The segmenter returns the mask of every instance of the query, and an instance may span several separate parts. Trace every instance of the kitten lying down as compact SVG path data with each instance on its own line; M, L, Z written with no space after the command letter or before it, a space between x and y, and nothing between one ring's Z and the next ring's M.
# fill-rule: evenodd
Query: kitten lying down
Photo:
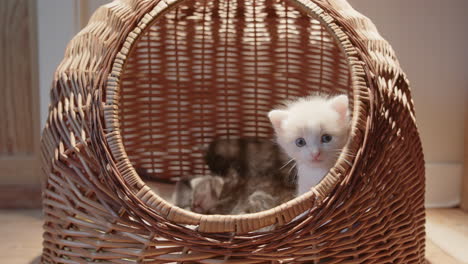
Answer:
M275 206L276 200L272 195L260 190L261 191L255 191L245 199L239 197L236 199L231 199L228 197L221 198L221 193L223 189L224 179L219 176L202 176L194 178L189 181L189 186L184 183L178 183L178 191L175 193L174 198L175 204L182 208L198 213L205 214L238 214L258 212L269 209ZM185 185L187 187L180 187ZM179 188L186 188L183 190ZM179 194L184 194L188 196L182 195Z
M308 191L320 182L339 157L348 137L349 121L348 98L344 94L333 97L313 96L304 98L288 103L284 108L270 111L268 116L276 133L278 145L268 140L248 138L230 140L226 139L217 139L210 144L205 156L207 164L212 174L206 176L183 180L177 184L174 200L175 205L198 213L209 214L238 214L259 212L272 208Z
M217 139L212 142L205 153L205 159L212 175L179 181L176 186L173 200L176 205L182 208L189 208L194 212L206 214L234 214L253 213L269 209L294 198L296 191L295 175L296 171L293 164L288 162L287 156L281 152L278 146L269 140L253 138L243 138L239 139Z
M204 214L208 213L209 209L214 208L217 204L225 181L220 176L208 176L203 176L190 179L182 179L177 182L175 190L173 194L173 203L179 207L188 210L198 213L202 213Z

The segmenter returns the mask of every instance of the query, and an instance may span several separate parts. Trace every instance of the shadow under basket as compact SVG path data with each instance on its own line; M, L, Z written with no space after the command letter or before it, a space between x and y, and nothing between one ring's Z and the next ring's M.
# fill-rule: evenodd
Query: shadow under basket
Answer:
M356 11L344 0L118 0L98 9L88 24L68 45L64 59L57 69L51 93L50 114L41 139L45 174L43 197L45 225L42 263L379 263L425 263L424 161L408 82L391 47L378 33L371 21ZM215 138L258 137L272 139L273 133L266 113L285 100L315 93L348 94L352 111L351 134L344 153L321 183L305 194L275 208L259 213L243 215L201 215L178 208L165 201L142 181L136 170L145 170L150 177L175 182L182 176L209 174L201 149ZM276 229L266 232L254 231L275 224Z

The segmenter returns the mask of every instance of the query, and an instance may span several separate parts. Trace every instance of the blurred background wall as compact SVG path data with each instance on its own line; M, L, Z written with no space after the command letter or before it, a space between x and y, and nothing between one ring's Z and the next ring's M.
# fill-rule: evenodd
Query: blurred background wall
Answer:
M32 0L5 0L0 2L0 119L0 207L21 205L23 201L31 205L30 201L36 200L40 192L38 185L41 172L39 158L39 137L40 133L39 108L38 64L37 60L38 52L37 48L36 11L36 2Z
M468 0L451 0L447 1L433 0L398 0L386 1L364 0L349 0L354 8L371 18L382 34L392 45L396 51L401 63L411 82L417 114L418 124L422 138L427 167L427 205L432 206L454 206L459 204L463 194L468 194L468 179L464 184L466 191L462 192L462 177L468 178L468 173L462 171L468 142L464 143L466 134L468 93L468 20ZM30 56L32 68L30 68L31 84L29 92L34 105L26 122L33 122L37 128L46 121L50 86L55 69L62 58L67 43L85 24L91 14L97 7L111 1L102 0L1 0L0 9L15 10L28 13L29 19L21 36L33 36L26 42L33 51ZM0 175L0 193L3 186L28 183L37 186L40 174L35 164L18 178L11 166L11 157L0 151L0 166L10 163L10 172ZM14 87L0 78L1 88L0 103L20 96L5 93L7 87ZM0 58L10 64L13 60L5 55L15 50L25 56L21 51L27 49L27 45L18 49L17 45L10 44L8 53L3 45L3 52ZM39 129L32 129L30 133L33 144L37 143ZM6 120L0 118L0 132L6 130ZM37 148L31 148L30 154L36 159ZM10 140L4 134L0 133L0 139ZM4 28L2 34L12 34ZM20 65L29 63L28 59Z
M355 9L372 19L381 33L391 44L395 50L402 66L411 83L416 110L418 127L420 132L426 161L427 193L427 199L426 204L430 206L453 206L460 203L461 183L463 172L465 125L468 100L468 20L468 1L464 0L396 0L386 1L364 0L349 0Z

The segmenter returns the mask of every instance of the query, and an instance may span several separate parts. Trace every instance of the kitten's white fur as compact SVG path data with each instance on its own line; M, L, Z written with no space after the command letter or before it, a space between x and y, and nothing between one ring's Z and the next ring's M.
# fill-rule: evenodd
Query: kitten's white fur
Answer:
M215 207L218 201L221 194L224 183L223 177L215 176L203 176L195 178L190 181L190 185L192 189L192 198L191 210L198 213L207 213L211 209Z
M349 121L348 98L345 94L329 98L321 96L312 96L299 99L288 104L285 109L273 110L269 112L268 116L273 126L277 136L277 141L287 154L296 161L298 172L298 195L303 194L319 183L334 164L347 140L348 136ZM321 140L323 134L328 134L332 136L332 140L328 143L322 143ZM306 145L302 147L296 146L296 139L301 138L306 140ZM318 161L313 160L319 152Z

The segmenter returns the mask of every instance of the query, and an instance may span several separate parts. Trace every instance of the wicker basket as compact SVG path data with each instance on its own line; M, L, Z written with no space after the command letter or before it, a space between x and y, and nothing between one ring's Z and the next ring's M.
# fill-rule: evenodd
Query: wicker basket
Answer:
M408 82L390 46L378 33L371 21L354 10L343 0L119 0L98 9L87 26L72 40L56 73L51 95L50 115L43 133L42 146L46 176L43 199L45 219L42 263L302 263L424 263L425 246L424 211L424 163ZM227 216L197 214L172 206L149 188L136 173L136 168L145 169L152 177L173 181L184 175L200 175L208 172L198 146L206 144L216 137L235 138L248 136L271 138L273 132L265 113L284 99L304 95L314 91L348 94L352 100L353 115L351 136L343 155L322 182L306 194L273 209L255 214ZM278 227L274 231L258 233L253 231L274 224Z

